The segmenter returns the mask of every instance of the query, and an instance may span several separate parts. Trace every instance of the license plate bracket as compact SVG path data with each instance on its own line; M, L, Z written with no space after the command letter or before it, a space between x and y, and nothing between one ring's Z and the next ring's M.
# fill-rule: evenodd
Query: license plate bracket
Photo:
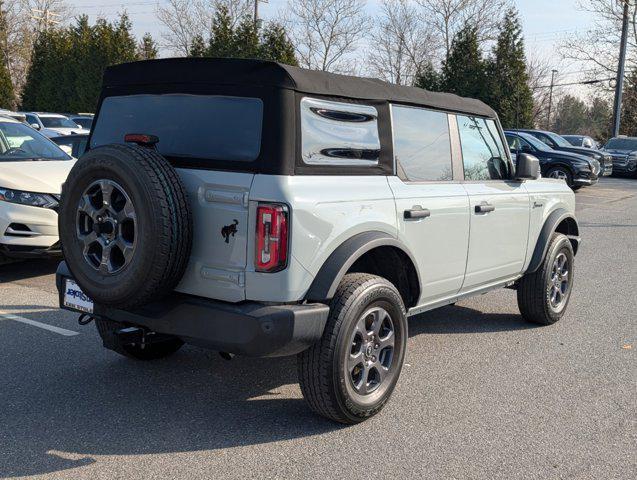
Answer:
M70 278L65 278L64 281L63 307L67 309L79 312L92 314L94 311L94 303L92 299L85 294L74 280Z

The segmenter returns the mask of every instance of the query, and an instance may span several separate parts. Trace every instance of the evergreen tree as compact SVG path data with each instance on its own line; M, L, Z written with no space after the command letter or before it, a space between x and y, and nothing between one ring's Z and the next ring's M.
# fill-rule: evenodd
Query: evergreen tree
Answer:
M13 87L9 72L3 61L0 64L0 108L9 109L13 109L15 100Z
M476 27L466 24L454 38L449 55L443 63L442 72L443 80L442 84L443 90L463 96L481 99L485 99L487 91L487 79L486 68L479 45L478 35Z
M588 134L600 142L606 140L610 135L611 131L610 129L612 113L612 108L608 98L594 97L588 110L588 114L590 125L590 131Z
M620 128L620 133L629 136L637 136L637 67L629 75L626 79L624 86L621 121Z
M221 5L217 10L213 21L211 35L205 55L211 57L218 57L223 58L232 57L236 57L235 33L232 24L232 19L229 14L228 9L225 5Z
M274 23L270 23L265 28L261 36L261 42L258 51L258 57L263 59L275 61L289 65L298 66L298 62L295 55L294 47L288 38L284 29L280 24Z
M506 128L529 128L533 126L533 99L526 67L526 60L524 44L518 13L514 8L510 8L506 13L491 57L488 62L488 90L485 100L498 114L502 125Z
M136 55L139 60L149 60L157 58L158 54L158 50L156 42L153 39L150 33L146 32L143 36L137 46L137 51Z
M555 108L554 130L558 133L564 134L573 133L584 133L588 134L588 129L590 122L589 115L589 111L586 104L580 99L570 95L564 95L558 102Z
M196 35L193 40L189 49L189 57L203 57L207 55L207 50L204 39L201 35Z
M441 73L437 71L431 62L426 62L418 71L414 80L414 86L431 91L441 91L443 86L443 79Z
M125 13L114 24L100 18L93 26L89 25L87 16L79 16L71 27L60 29L49 29L41 33L35 42L32 55L32 62L28 70L26 82L22 95L22 109L29 110L75 111L91 111L95 109L101 86L103 72L107 66L135 60L137 43L131 32L131 22Z
M259 36L257 28L252 18L248 16L244 16L234 31L232 43L233 51L231 56L239 58L257 58L259 53Z
M3 7L2 0L0 0L0 108L13 109L14 107L15 99L13 86L8 67L9 63L8 38L8 28L5 11Z

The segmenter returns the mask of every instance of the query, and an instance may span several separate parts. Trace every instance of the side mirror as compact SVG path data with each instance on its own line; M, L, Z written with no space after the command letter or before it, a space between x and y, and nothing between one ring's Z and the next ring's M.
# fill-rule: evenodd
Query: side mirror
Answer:
M518 153L516 161L516 169L515 180L524 180L528 179L532 180L536 180L540 178L540 169L539 160L534 156L527 153Z
M39 124L35 123L31 123L30 126L35 129L37 130L41 130L39 129L41 128Z

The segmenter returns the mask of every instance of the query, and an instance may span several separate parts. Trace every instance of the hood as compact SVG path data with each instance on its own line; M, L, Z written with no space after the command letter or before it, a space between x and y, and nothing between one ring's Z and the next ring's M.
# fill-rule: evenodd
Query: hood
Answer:
M637 153L637 150L623 149L605 149L604 151L609 154L614 155L616 155L627 156L633 153Z
M75 160L67 160L65 161L22 161L0 162L0 187L39 193L61 194L61 184L66 180L71 168L75 165Z
M551 152L544 152L545 158L553 158L557 159L561 158L571 162L575 162L579 161L590 165L592 159L589 157L567 151L555 150Z
M584 147L579 147L573 146L571 147L557 147L557 150L562 151L574 153L598 160L604 157L604 153L598 150Z
M82 134L86 134L90 133L89 130L84 129L80 128L46 128L48 131L56 133L58 135Z

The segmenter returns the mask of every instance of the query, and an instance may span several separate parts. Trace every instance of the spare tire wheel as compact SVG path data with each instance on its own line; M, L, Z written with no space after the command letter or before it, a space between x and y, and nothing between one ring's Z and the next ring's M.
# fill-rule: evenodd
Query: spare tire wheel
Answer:
M157 151L139 146L109 145L90 150L73 167L64 185L59 214L59 230L63 253L69 269L82 290L97 303L118 308L132 308L157 299L172 291L182 277L190 255L192 240L192 216L184 186L176 171Z

